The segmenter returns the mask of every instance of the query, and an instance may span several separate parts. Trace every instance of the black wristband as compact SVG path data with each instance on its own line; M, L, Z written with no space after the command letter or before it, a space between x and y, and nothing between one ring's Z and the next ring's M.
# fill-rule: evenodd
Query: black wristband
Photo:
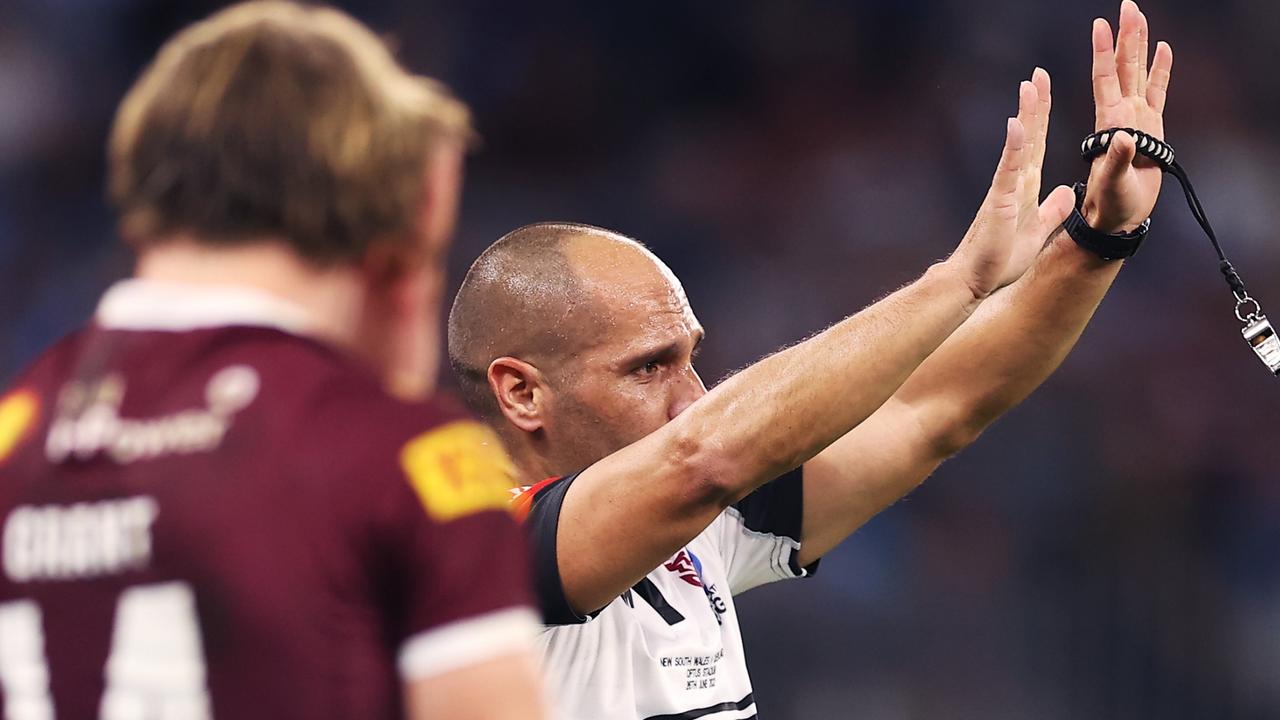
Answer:
M1064 224L1064 228L1070 237L1080 246L1107 261L1129 258L1135 254L1147 235L1150 225L1149 218L1133 231L1116 234L1103 233L1089 226L1080 211L1085 194L1086 187L1085 183L1076 183L1073 188L1076 196L1075 206Z

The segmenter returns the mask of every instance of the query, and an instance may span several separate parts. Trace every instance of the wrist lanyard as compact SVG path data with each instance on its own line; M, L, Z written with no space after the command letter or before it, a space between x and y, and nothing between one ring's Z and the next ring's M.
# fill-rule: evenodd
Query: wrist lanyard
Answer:
M1219 259L1219 268L1235 298L1235 315L1244 326L1241 331L1245 340L1273 374L1280 375L1280 339L1256 300L1249 295L1242 280L1226 256L1184 169L1176 160L1173 148L1165 142L1135 128L1110 128L1090 134L1081 144L1081 153L1086 161L1090 161L1106 152L1117 132L1124 132L1134 137L1138 153L1152 160L1179 181L1194 217L1208 237Z

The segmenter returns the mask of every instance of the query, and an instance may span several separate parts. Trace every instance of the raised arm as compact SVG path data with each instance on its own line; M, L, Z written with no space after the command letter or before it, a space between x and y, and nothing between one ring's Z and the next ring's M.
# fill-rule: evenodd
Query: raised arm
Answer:
M1059 231L1021 280L992 297L920 367L886 404L866 421L805 465L804 536L798 561L806 564L823 555L879 511L915 487L947 457L972 442L992 422L1038 387L1060 364L1079 337L1120 270L1121 261L1104 262ZM1105 20L1096 20L1093 29L1093 78L1097 128L1133 127L1163 138L1162 114L1172 66L1172 50L1161 42L1147 73L1147 20L1132 1L1122 4L1118 43ZM1162 171L1141 157L1136 163L1133 139L1121 133L1113 143L1109 155L1094 161L1082 210L1091 227L1108 232L1133 229L1149 216L1159 192ZM1049 76L1039 69L1033 79L1041 113L1027 121L1033 138L1043 140L1049 105ZM1038 187L1027 187L1023 205L1034 204ZM1037 172L1044 147L1034 147L1032 162Z
M1010 118L1002 156L989 191L971 228L949 260L933 266L918 280L811 339L757 363L728 380L655 433L586 469L569 489L562 506L557 535L558 565L566 596L575 610L582 612L602 608L703 530L727 505L786 470L799 465L872 414L941 343L995 290L1020 276L1048 232L1019 232L1039 223L1020 218L1019 189L1030 155L1022 122ZM1061 214L1046 220L1050 228L1063 220Z

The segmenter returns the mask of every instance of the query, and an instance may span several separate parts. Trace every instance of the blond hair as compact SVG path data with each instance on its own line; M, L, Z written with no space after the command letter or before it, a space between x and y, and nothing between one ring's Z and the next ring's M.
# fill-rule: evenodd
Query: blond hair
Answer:
M407 237L419 219L428 157L441 143L470 141L472 133L468 108L437 81L404 71L381 40L353 18L335 9L272 0L234 5L181 31L164 45L121 102L109 140L109 196L119 212L121 234L138 249L176 233L189 233L205 244L235 244L282 236L301 255L320 264L361 258L372 243Z

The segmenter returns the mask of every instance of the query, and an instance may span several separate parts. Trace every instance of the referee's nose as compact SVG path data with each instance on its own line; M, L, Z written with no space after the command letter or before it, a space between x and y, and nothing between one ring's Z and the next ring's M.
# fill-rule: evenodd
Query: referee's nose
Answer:
M673 382L671 398L669 403L668 420L673 419L704 395L707 391L699 375L693 367L689 366Z

